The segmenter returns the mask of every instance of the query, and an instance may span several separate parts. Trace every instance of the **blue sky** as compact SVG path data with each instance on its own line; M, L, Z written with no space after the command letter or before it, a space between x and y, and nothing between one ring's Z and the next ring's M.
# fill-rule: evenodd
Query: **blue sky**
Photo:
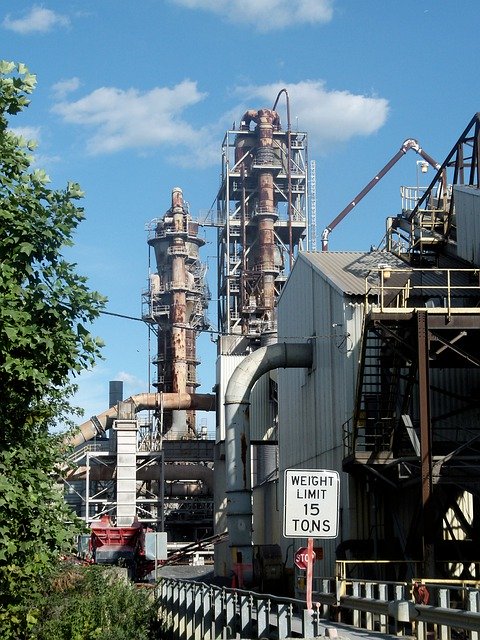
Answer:
M478 0L251 0L55 0L35 4L22 0L0 0L0 58L25 63L37 77L38 85L27 111L11 123L40 142L35 163L49 172L53 186L62 187L70 180L78 181L85 192L86 221L80 226L72 255L81 274L88 275L91 287L109 297L108 311L139 317L140 294L147 284L148 260L145 225L168 209L172 187L181 186L194 218L203 216L214 202L220 179L222 135L246 110L272 106L280 87L288 88L293 126L309 133L309 158L316 161L317 187L317 228L319 233L380 169L407 138L416 138L427 152L441 162L480 105L480 86L478 82L480 5ZM92 329L106 341L104 361L81 377L77 401L89 416L106 408L109 379L124 379L126 396L148 388L148 335L143 323L103 316ZM330 250L363 250L381 241L385 217L400 212L399 185L416 183L418 156L410 151L331 235ZM202 392L211 391L216 347L206 335L200 342ZM215 235L207 229L203 257L213 272L215 264ZM215 324L215 306L212 302L211 319Z

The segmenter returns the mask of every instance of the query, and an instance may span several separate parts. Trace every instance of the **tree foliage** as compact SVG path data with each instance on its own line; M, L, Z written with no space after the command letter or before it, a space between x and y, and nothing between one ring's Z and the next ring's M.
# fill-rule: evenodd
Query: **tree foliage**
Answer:
M28 637L28 629L35 624L35 596L55 559L70 546L76 526L55 484L55 468L60 459L60 439L50 433L72 410L68 401L73 391L72 377L91 365L99 354L100 342L92 337L86 326L96 318L105 300L97 293L89 290L86 278L76 273L76 266L64 258L64 249L72 245L74 232L83 217L83 209L76 203L83 195L78 184L71 182L62 191L50 188L47 173L33 167L32 152L36 143L23 139L10 128L10 118L26 108L37 81L24 65L0 61L0 406L1 418L0 441L0 637L5 638Z

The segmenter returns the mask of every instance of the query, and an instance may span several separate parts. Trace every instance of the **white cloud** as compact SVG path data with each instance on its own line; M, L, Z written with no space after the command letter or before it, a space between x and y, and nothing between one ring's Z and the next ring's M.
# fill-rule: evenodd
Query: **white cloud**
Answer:
M54 11L38 6L33 6L31 10L24 17L15 19L10 16L10 14L6 16L2 23L5 28L21 34L27 34L36 32L45 33L51 30L56 26L65 27L69 26L70 22L68 17L54 12Z
M261 106L271 106L276 96L283 87L287 89L290 101L292 128L296 128L297 118L300 129L309 133L309 146L319 147L314 150L320 154L335 144L346 141L355 136L366 136L376 132L386 121L389 109L388 101L383 98L365 96L347 91L327 90L323 81L303 81L296 84L273 84L238 88L237 92L251 100L261 101ZM276 106L281 114L284 107L283 95ZM284 120L282 124L285 129L287 124Z
M55 155L35 154L33 164L33 166L49 170L48 169L49 167L62 161L62 159L59 155Z
M125 386L123 394L125 398L138 393L143 393L148 391L148 383L144 380L133 374L123 371L117 373L114 379L118 381L122 381Z
M38 127L24 126L26 127L13 127L9 129L14 135L25 138L23 140L30 141L34 140L39 143L41 129Z
M36 152L37 145L35 145L29 149L31 157L31 168L38 168L47 169L61 160L60 156L56 155L49 155L41 154ZM34 142L38 144L40 142L41 134L41 127L26 126L22 127L8 128L15 135L23 138L25 142Z
M62 116L66 122L80 125L91 128L92 134L87 141L88 151L93 154L109 153L129 148L137 148L154 147L162 145L189 145L199 138L200 133L181 118L182 111L200 101L207 95L198 91L196 82L185 80L172 88L158 87L144 93L134 89L123 90L112 87L103 87L74 102L60 102L53 107L53 111Z
M170 161L183 167L206 167L218 164L220 143L223 133L235 119L237 123L246 109L271 106L280 90L285 87L289 93L293 129L297 126L309 134L310 146L317 153L323 153L336 144L347 141L353 137L370 135L382 127L388 116L389 105L386 99L336 90L328 90L322 80L303 81L295 84L278 83L256 86L239 87L236 91L246 102L218 116L215 121L201 126L194 126L185 119L184 110L204 99L206 94L199 91L196 83L187 79L171 88L159 87L143 93L136 89L123 90L112 87L102 87L76 101L61 101L52 108L67 122L88 129L87 150L96 155L112 153L127 149L141 150L162 147L168 151ZM286 129L284 97L277 106L282 118L282 125Z
M77 90L80 86L80 81L78 77L73 77L69 79L62 80L53 85L52 87L56 99L63 100L68 94Z
M264 2L257 0L172 0L177 4L192 9L200 9L212 12L230 21L228 22L252 25L259 31L263 32L270 31L300 24L311 24L324 23L330 21L333 15L333 0L271 0Z

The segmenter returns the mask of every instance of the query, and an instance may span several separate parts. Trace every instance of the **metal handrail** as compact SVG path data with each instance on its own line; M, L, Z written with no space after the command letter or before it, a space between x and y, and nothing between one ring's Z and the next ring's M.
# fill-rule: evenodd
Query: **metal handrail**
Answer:
M477 292L480 300L480 269L456 269L442 268L426 269L416 268L406 269L391 267L387 264L379 264L378 270L370 271L365 278L365 293L366 301L370 300L368 307L372 310L378 309L382 312L411 312L419 308L428 308L429 313L446 313L450 314L461 309L463 314L467 310L473 313L480 313L480 307L473 305L466 307L453 307L452 302L453 295L466 291L473 291ZM411 300L415 292L424 292L425 290L432 291L444 299L444 307L429 307L426 302L422 305L411 305ZM412 284L412 274L432 273L445 275L445 282L441 284ZM471 285L467 284L452 284L452 278L458 274L468 274L479 279L477 283ZM393 274L405 275L407 279L404 284L390 284ZM371 296L378 296L378 303L371 302ZM393 298L388 302L385 301L388 296Z
M192 640L197 637L212 640L219 637L228 638L259 638L268 637L281 639L294 636L304 638L325 635L325 630L336 626L329 618L334 618L338 623L344 611L353 612L354 627L388 633L392 630L397 635L406 635L424 640L428 631L433 630L434 638L447 638L451 629L470 631L470 640L477 640L480 627L480 590L468 589L467 610L449 608L448 586L439 590L437 606L418 603L406 595L411 593L407 583L360 581L346 581L331 579L322 579L322 586L329 591L313 593L316 600L313 611L307 611L305 601L210 585L205 583L161 578L156 587L159 605L159 616L165 633L174 639ZM336 594L331 592L332 585L336 590Z

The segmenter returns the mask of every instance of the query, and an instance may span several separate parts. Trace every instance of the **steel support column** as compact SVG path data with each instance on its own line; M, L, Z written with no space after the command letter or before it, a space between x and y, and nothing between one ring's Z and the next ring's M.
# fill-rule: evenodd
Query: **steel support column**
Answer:
M434 575L433 541L431 529L432 519L428 516L431 512L432 492L433 485L432 478L432 431L430 407L429 355L428 315L426 311L418 311L417 317L418 339L418 355L419 371L418 375L419 393L420 439L421 465L422 528L424 552L424 559L426 575Z

